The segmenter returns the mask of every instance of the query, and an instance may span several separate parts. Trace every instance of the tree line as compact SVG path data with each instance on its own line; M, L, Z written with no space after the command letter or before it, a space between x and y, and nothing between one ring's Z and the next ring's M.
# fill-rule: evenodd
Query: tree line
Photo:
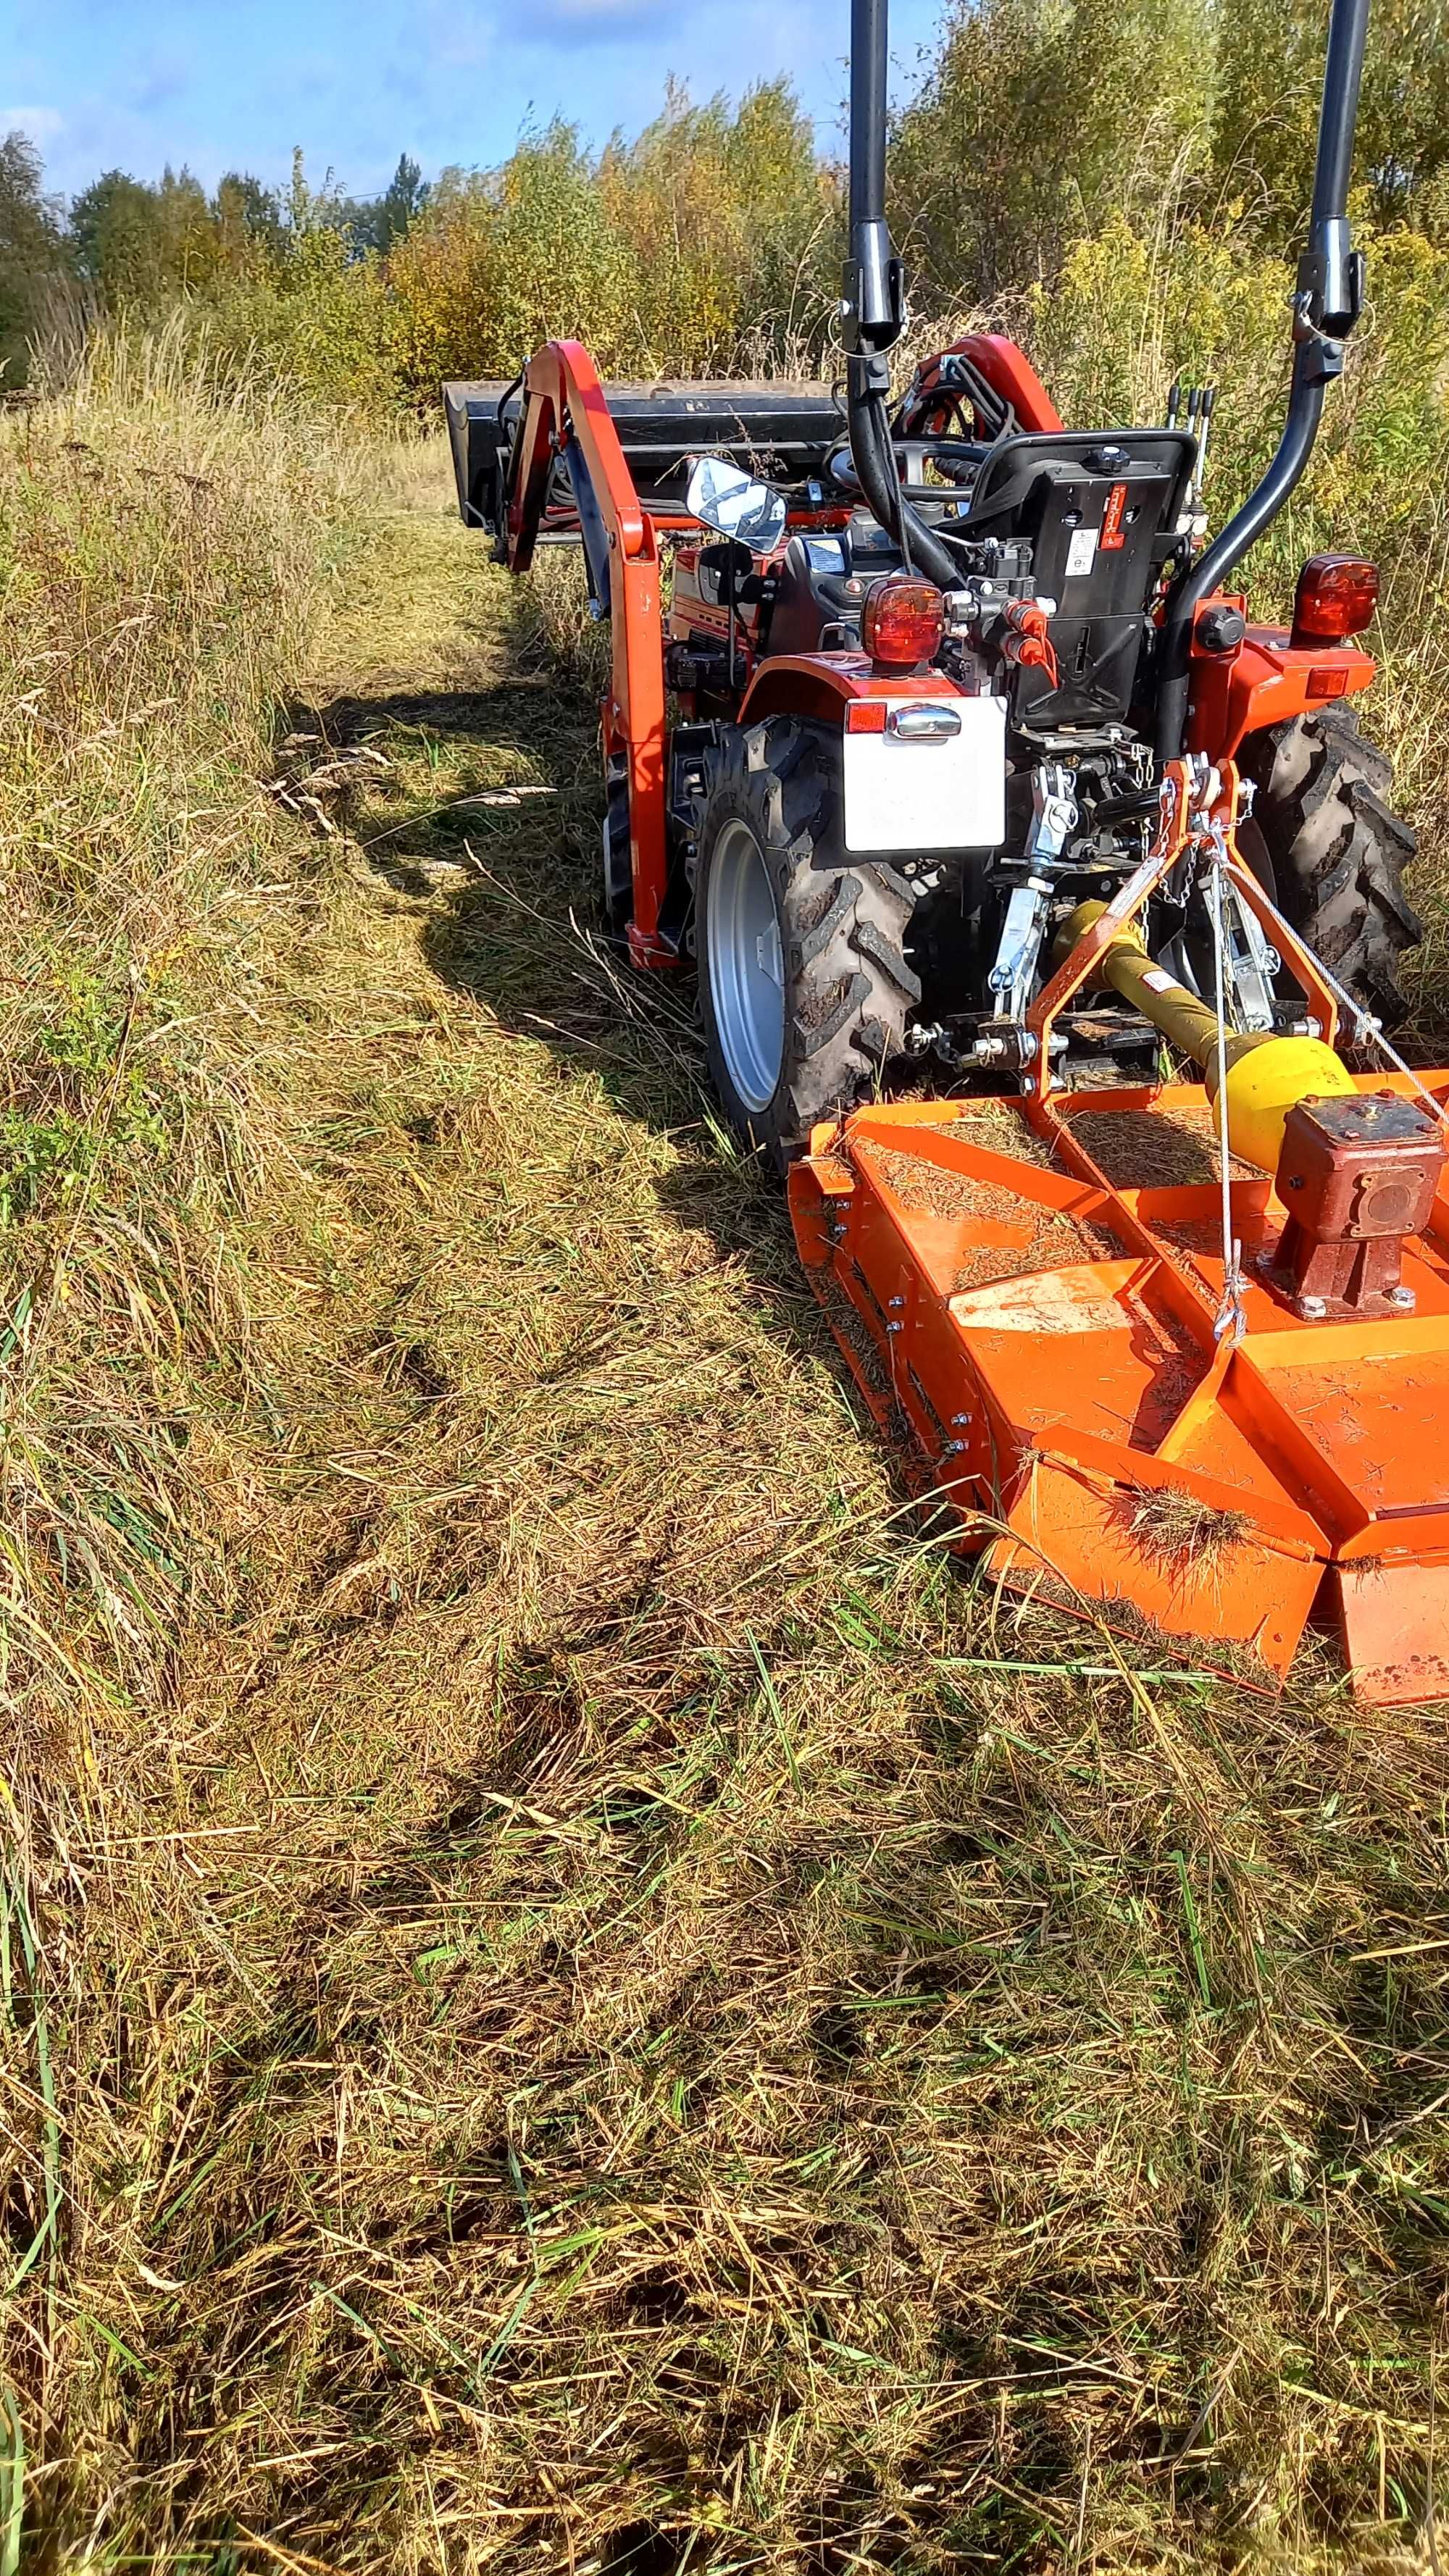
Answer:
M739 102L696 102L675 85L643 133L593 149L563 120L526 134L499 168L424 175L405 153L387 190L367 200L309 182L300 152L286 191L237 171L209 191L182 165L153 182L111 169L66 205L47 192L39 155L21 133L0 142L0 358L14 386L35 342L103 315L182 315L224 362L248 353L314 396L376 406L427 402L446 373L511 374L543 332L576 329L617 372L828 363L843 236L843 172L818 143L787 81L757 83ZM1120 224L1139 240L1163 229L1279 253L1302 228L1310 180L1327 11L1242 0L952 0L894 129L891 210L920 305L942 315L1053 287L1076 245ZM1440 0L1374 0L1357 161L1360 213L1374 228L1449 240L1449 28Z
M30 137L16 129L0 141L0 361L13 382L22 372L27 346L67 307L88 317L127 311L153 317L181 299L212 296L220 285L284 269L302 234L320 229L333 235L346 259L385 258L428 202L430 189L417 162L404 153L387 188L372 199L347 196L329 180L319 192L309 189L301 152L295 153L290 191L273 190L248 172L227 172L210 193L184 164L149 183L116 168L103 173L69 203L45 188L41 157Z

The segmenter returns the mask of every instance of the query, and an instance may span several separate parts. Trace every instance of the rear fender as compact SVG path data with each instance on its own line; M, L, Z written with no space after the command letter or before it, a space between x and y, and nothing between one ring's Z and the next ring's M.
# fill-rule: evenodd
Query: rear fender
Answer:
M858 700L875 698L896 701L909 696L937 702L962 698L967 694L946 674L933 670L910 673L878 669L866 654L844 652L767 656L754 674L741 705L738 722L744 727L782 713L844 727L846 707Z
M1006 700L965 690L940 670L905 672L877 667L866 655L844 654L781 655L767 660L753 678L740 711L742 727L782 714L819 723L841 734L844 847L852 855L884 857L999 846L1005 834ZM918 735L910 734L909 711L915 707L940 711L939 719L923 714ZM874 722L855 721L870 709Z
M1244 738L1368 688L1377 670L1373 658L1355 644L1294 648L1284 628L1253 625L1233 654L1212 654L1193 646L1190 663L1187 747L1217 762L1236 758ZM1203 602L1201 610L1226 605L1243 608L1242 599L1224 600L1220 593Z

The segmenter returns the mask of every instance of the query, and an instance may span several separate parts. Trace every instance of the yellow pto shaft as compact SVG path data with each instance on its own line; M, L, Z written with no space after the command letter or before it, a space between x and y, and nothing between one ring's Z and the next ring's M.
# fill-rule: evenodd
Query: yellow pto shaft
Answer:
M1319 1039L1254 1032L1228 1032L1225 1042L1228 1141L1235 1155L1267 1172L1276 1172L1288 1111L1301 1100L1354 1093L1355 1081L1332 1049ZM1216 1098L1219 1074L1219 1028L1215 1012L1162 969L1151 957L1135 924L1124 924L1114 933L1097 964L1100 977L1178 1049L1201 1065L1209 1098ZM1108 908L1093 900L1079 905L1058 936L1055 955L1062 960Z

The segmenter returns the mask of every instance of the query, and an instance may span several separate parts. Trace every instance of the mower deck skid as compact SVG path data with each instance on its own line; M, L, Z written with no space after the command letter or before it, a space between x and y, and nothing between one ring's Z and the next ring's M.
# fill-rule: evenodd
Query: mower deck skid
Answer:
M962 1547L984 1552L989 1573L1014 1590L1058 1583L1085 1601L1126 1603L1170 1635L1238 1643L1284 1676L1315 1604L1337 1618L1356 1695L1373 1703L1449 1698L1449 1192L1440 1190L1428 1228L1406 1244L1403 1276L1414 1310L1372 1320L1304 1322L1265 1279L1287 1218L1268 1176L1244 1168L1231 1182L1232 1222L1246 1278L1241 1338L1216 1333L1225 1282L1214 1120L1202 1087L1055 1093L1046 1100L968 1099L871 1107L817 1130L789 1185L799 1251L867 1400L923 1489L941 1492L963 1516ZM1409 1090L1402 1077L1364 1077L1363 1091ZM1449 1071L1422 1077L1436 1097L1449 1100Z

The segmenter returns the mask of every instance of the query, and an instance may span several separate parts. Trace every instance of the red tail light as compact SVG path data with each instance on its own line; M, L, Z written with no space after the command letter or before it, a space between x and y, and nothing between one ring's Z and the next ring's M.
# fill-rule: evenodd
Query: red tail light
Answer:
M876 584L868 593L862 612L862 640L865 649L878 664L910 668L932 660L940 646L944 630L944 601L942 592L932 584L910 578L890 578Z
M1340 641L1365 629L1374 614L1379 592L1379 575L1376 566L1364 559L1338 555L1321 555L1308 560L1300 574L1295 599L1291 644L1301 648Z

